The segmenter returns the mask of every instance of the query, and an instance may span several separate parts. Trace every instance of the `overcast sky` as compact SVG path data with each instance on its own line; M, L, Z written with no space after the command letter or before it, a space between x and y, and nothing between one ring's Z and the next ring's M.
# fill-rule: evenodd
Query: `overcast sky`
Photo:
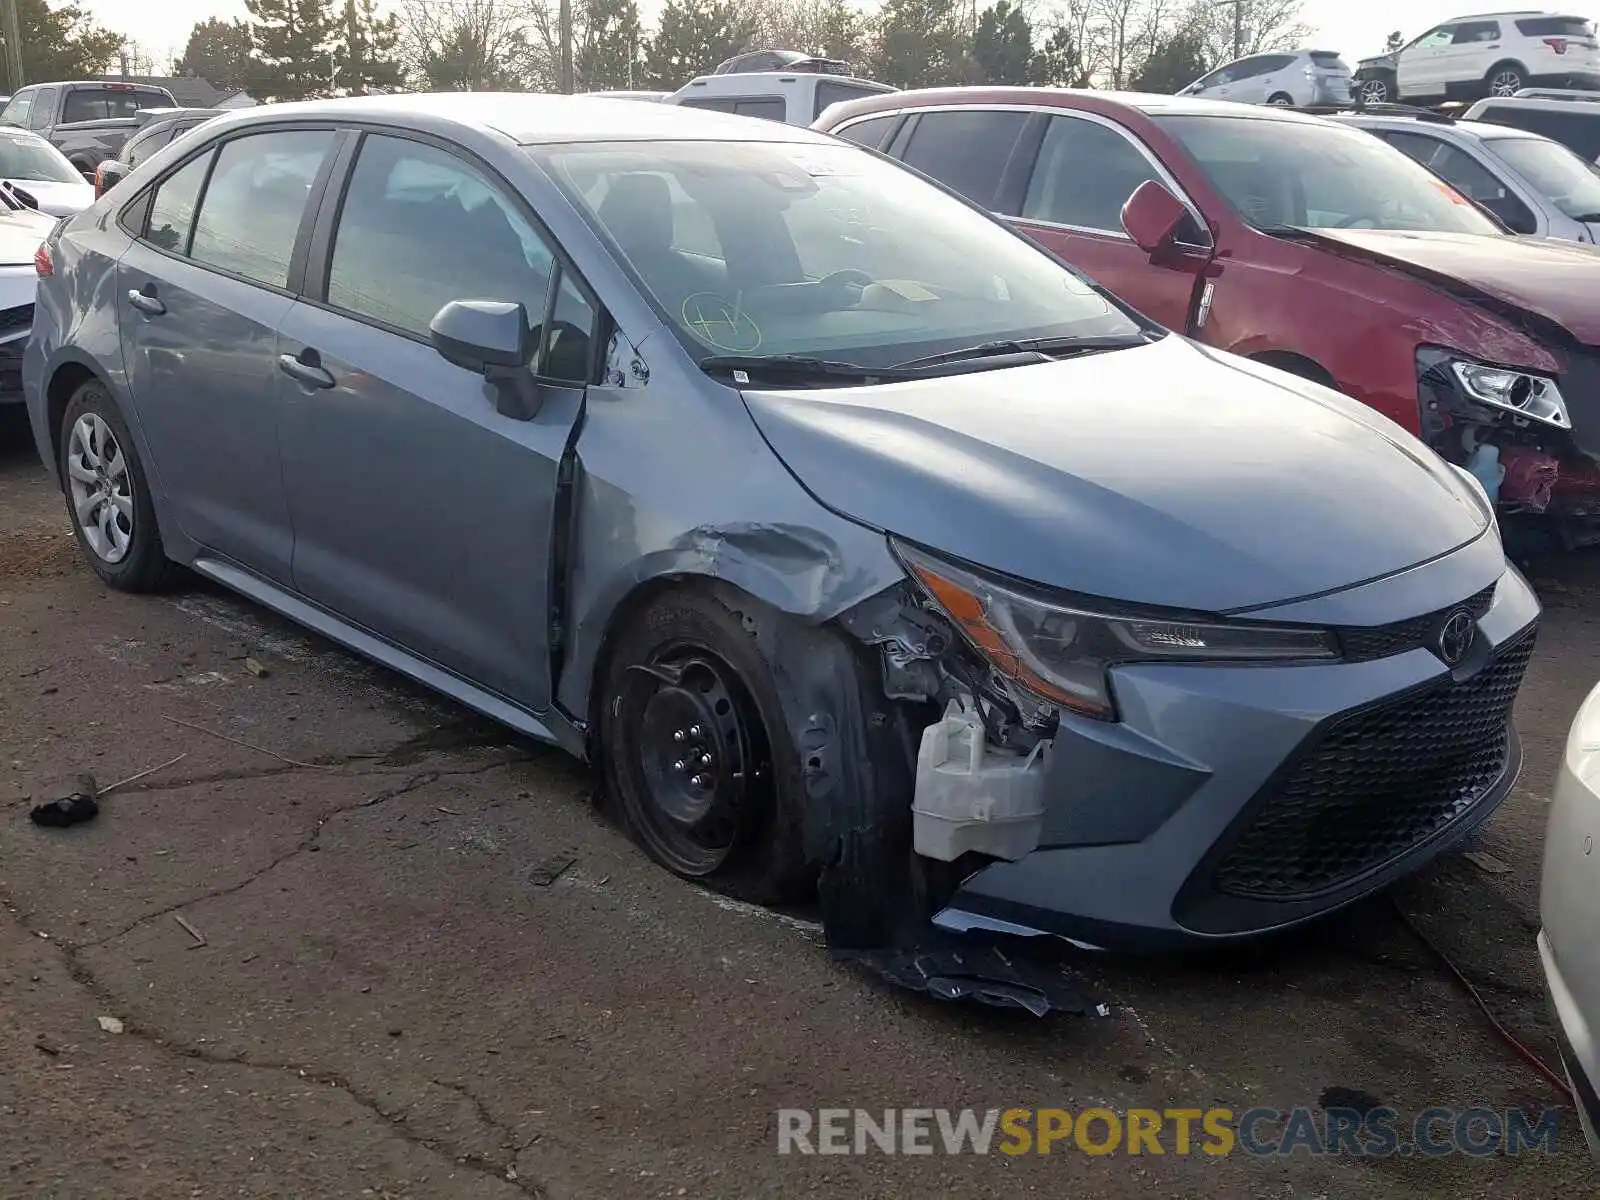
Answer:
M1317 31L1313 39L1321 48L1339 51L1350 61L1380 52L1387 33L1399 28L1408 38L1424 31L1428 26L1467 12L1493 10L1493 3L1459 0L1305 0L1304 17ZM192 24L210 17L236 18L244 16L244 0L77 0L104 25L131 38L162 62L181 52ZM1600 0L1581 0L1565 5L1545 1L1562 12L1600 20ZM653 0L642 0L641 8L647 16L659 5ZM1536 2L1528 7L1544 7Z

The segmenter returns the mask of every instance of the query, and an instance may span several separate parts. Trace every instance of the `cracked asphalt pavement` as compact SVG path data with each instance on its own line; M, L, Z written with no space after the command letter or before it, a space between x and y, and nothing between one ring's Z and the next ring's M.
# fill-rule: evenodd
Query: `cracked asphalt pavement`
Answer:
M1344 1088L1412 1113L1434 1105L1545 1108L1561 1099L1503 1044L1385 898L1285 944L1185 961L1087 960L1081 971L1113 1010L1106 1020L1032 1018L914 996L830 963L809 913L773 914L715 897L654 867L594 810L589 772L204 584L155 599L108 593L80 562L60 497L47 484L15 411L0 414L0 1197L742 1197L769 1196L1560 1197L1588 1190L1591 1170L1570 1113L1555 1156L1262 1160L1184 1156L778 1156L775 1111L781 1107L1311 1107ZM1394 897L1478 986L1501 1021L1540 1056L1555 1058L1533 945L1544 800L1572 712L1600 671L1600 555L1541 565L1547 620L1516 718L1528 751L1522 784L1476 843L1479 863L1452 855ZM182 759L107 795L95 822L59 831L34 827L27 810L77 771L105 786L180 755Z

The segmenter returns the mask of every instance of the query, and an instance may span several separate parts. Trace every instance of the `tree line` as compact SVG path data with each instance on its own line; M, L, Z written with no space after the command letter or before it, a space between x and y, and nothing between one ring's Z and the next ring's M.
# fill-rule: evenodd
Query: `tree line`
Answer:
M862 10L847 0L667 0L652 31L643 25L636 0L570 0L573 90L674 89L738 52L756 48L794 49L845 61L858 73L899 87L994 83L1174 91L1235 55L1293 46L1309 33L1300 19L1301 0L1064 0L1047 6L1034 0L887 0L876 10ZM248 19L197 23L174 70L275 101L391 90L560 90L562 56L559 0L401 0L395 10L381 13L373 0L246 0Z

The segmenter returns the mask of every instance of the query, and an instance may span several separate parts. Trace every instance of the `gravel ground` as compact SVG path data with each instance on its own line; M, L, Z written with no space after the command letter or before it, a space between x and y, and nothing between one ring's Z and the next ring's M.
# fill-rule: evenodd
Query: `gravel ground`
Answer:
M1283 945L1194 961L1092 960L1083 971L1113 1008L1109 1019L1035 1019L907 995L830 963L806 914L781 916L718 899L655 868L594 811L587 771L204 585L156 599L109 594L83 565L15 411L0 413L0 1123L0 1195L8 1197L429 1197L886 1196L1571 1197L1593 1187L1574 1121L1564 1121L1557 1155L1341 1158L1160 1155L778 1156L775 1110L785 1107L1315 1108L1343 1089L1411 1113L1432 1106L1542 1109L1560 1098L1493 1035L1473 1005L1383 899ZM1399 906L1461 965L1503 1022L1547 1061L1554 1055L1533 946L1544 801L1572 712L1600 672L1600 555L1578 555L1537 569L1548 615L1516 717L1529 755L1520 786L1475 845L1487 867L1454 855L1396 893ZM26 811L72 772L91 771L102 786L182 754L180 761L109 796L95 822L63 832L36 829ZM194 729L195 725L276 752L277 758Z

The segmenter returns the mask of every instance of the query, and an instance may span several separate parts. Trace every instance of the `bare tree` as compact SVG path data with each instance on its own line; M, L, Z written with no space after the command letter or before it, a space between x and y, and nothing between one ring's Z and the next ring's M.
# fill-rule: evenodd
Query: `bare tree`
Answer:
M404 0L399 11L400 51L407 70L418 84L435 90L523 90L533 82L535 56L523 7L508 0Z
M1198 34L1209 62L1220 63L1240 56L1293 47L1310 36L1311 28L1302 20L1303 0L1193 0L1187 14L1190 27Z

